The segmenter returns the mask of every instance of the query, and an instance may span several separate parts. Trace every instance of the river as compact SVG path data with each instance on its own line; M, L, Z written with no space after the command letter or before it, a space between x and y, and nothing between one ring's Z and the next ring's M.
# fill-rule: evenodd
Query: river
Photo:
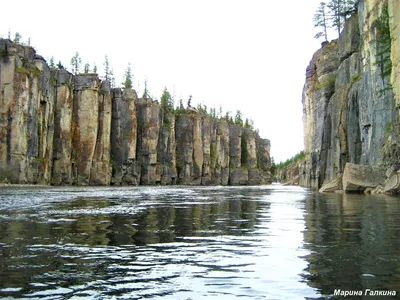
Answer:
M60 299L272 299L339 299L338 291L363 291L367 289L400 292L400 198L385 196L338 194L320 194L303 188L273 185L253 187L0 187L0 298ZM368 295L349 299L382 299Z

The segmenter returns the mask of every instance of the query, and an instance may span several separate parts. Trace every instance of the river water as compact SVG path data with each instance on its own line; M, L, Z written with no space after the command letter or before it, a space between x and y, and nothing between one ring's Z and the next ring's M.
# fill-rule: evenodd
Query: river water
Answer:
M344 291L369 289L400 292L400 199L395 197L364 195L319 194L302 188L272 185L256 187L0 187L0 298L59 299L270 299L336 299L335 288ZM383 299L369 296L345 299Z

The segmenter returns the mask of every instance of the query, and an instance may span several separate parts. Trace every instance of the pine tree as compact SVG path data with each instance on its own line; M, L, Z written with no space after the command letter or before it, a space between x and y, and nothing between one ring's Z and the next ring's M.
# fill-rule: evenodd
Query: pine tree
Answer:
M22 36L17 32L16 31L14 38L14 43L20 43L22 38Z
M169 92L166 87L164 89L160 100L161 104L161 108L165 113L173 110L173 106L171 94Z
M110 83L111 88L115 88L116 86L114 74L112 67L109 72L109 79L108 79Z
M125 89L131 89L132 87L132 72L130 63L128 63L128 66L125 72L125 77L123 85Z
M147 77L144 82L144 91L142 97L143 99L144 97L144 99L148 97L148 86Z
M235 117L234 123L237 125L242 126L243 126L242 114L240 110L237 110Z
M104 67L105 79L106 81L110 81L110 67L109 60L107 55L105 55Z
M49 61L49 67L51 68L55 68L54 57L52 56Z
M222 106L219 107L218 116L220 118L222 118L223 114Z
M314 17L314 26L321 29L323 31L319 31L315 36L316 39L323 37L327 42L328 40L327 30L328 26L328 20L326 3L325 2L321 2Z
M332 27L336 29L338 33L338 37L339 36L341 31L343 28L345 22L351 14L353 14L358 3L358 1L356 0L330 0L327 4L327 6L330 12L332 24Z
M80 66L82 61L81 56L80 58L79 54L77 50L75 54L71 59L71 61L72 73L76 75L77 74L78 74L80 70Z
M60 60L57 64L57 68L60 70L65 68L64 67L61 62Z
M85 74L90 73L90 64L86 63L84 66L84 72Z

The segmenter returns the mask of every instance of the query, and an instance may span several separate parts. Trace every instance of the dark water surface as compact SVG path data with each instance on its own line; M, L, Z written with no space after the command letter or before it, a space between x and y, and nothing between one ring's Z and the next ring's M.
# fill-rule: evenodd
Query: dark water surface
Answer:
M335 289L348 290L391 290L400 295L400 198L380 196L320 194L296 187L269 186L269 187L136 187L129 188L60 187L0 187L0 298L61 299L202 299L328 299L332 297ZM376 299L373 297L346 297L346 299Z

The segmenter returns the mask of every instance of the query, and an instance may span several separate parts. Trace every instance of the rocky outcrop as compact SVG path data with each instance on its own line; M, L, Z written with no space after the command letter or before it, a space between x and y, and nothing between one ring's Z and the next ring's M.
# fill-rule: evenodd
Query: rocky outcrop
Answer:
M349 163L347 163L344 170L342 180L342 187L344 191L349 192L363 192L367 189L374 189L380 185L381 187L384 183L383 179L384 177L384 172L382 168L369 165L360 165Z
M358 11L347 22L338 40L323 44L322 48L315 53L306 72L306 81L303 93L303 101L304 141L306 157L299 181L300 185L318 189L343 175L343 189L347 191L359 191L367 188L359 186L352 188L346 177L350 171L345 172L346 166L361 165L357 168L384 166L387 169L400 170L400 117L398 113L399 103L399 63L400 59L398 33L400 22L400 13L398 1L359 0ZM389 12L389 23L385 28L384 17Z
M0 167L2 176L12 182L27 183L47 183L51 176L52 165L54 128L54 105L55 91L51 77L51 72L44 59L36 54L33 48L14 44L11 46L8 41L0 39L0 86L1 90L0 109Z
M227 123L225 119L211 118L194 110L189 110L176 114L172 111L163 111L157 101L147 98L138 98L136 92L130 89L111 89L108 81L101 81L97 74L85 74L73 75L63 69L50 69L45 60L36 54L33 48L13 43L0 38L0 181L15 183L34 183L58 185L143 185L166 184L203 185L248 185L265 184L271 182L270 165L270 141L261 138L252 130Z
M303 159L299 159L301 160L295 161L287 166L280 168L277 170L276 179L277 181L282 183L286 185L299 185L301 176L304 172L304 168L305 160Z

